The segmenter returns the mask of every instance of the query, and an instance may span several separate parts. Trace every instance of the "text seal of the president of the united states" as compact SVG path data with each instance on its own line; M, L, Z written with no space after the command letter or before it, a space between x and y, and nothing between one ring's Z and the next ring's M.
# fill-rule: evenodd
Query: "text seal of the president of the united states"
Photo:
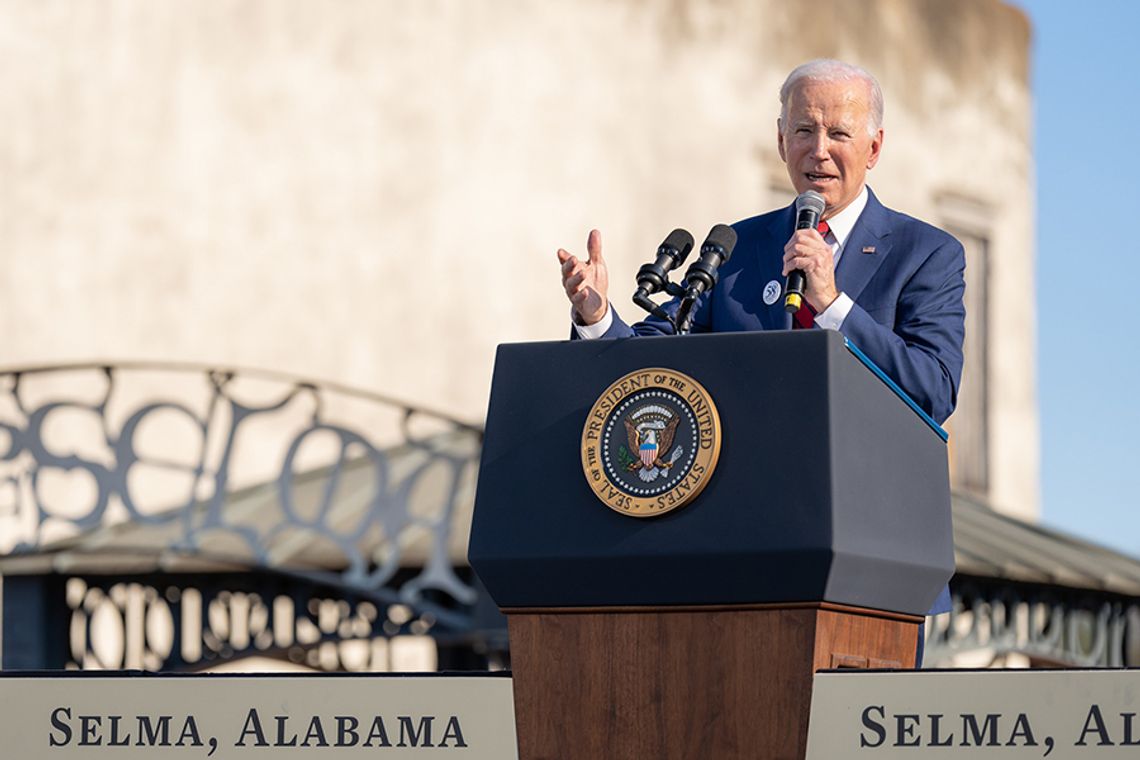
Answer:
M631 372L610 385L589 411L583 430L581 445L582 464L587 481L595 494L612 509L623 514L639 517L656 516L681 507L693 500L706 485L715 468L720 451L721 429L717 410L708 392L695 379L676 371L663 368L648 368Z

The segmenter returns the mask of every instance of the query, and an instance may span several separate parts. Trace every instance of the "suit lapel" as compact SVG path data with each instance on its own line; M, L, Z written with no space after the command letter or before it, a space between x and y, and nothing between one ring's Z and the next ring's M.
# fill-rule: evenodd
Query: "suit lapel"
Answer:
M847 240L836 273L836 287L855 301L859 296L890 252L889 229L886 211L869 188L867 204Z
M766 232L768 239L761 244L760 255L774 257L769 261L764 261L765 268L771 267L770 272L774 270L774 279L781 284L781 293L774 303L766 306L766 315L769 329L792 329L792 316L785 311L784 298L786 291L786 279L782 275L784 247L794 230L795 220L795 209L793 204L774 217Z

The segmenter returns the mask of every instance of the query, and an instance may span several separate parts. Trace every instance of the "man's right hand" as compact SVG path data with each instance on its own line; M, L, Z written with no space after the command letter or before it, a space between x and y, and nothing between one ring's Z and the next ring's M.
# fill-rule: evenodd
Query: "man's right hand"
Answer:
M561 265L562 281L565 292L582 324L587 325L595 324L605 316L608 308L608 271L601 252L601 235L597 229L590 231L587 242L588 261L583 262L562 248L556 252Z

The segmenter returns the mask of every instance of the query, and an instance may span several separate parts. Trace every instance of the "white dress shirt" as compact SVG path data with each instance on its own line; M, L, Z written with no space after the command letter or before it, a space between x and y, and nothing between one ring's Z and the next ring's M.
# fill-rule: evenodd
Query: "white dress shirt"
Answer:
M867 202L868 196L865 184L859 194L847 207L827 221L830 229L824 240L832 247L833 259L833 266L837 267L844 252L845 245ZM848 295L841 291L833 303L827 308L814 316L814 323L824 329L839 330L854 304L853 300Z

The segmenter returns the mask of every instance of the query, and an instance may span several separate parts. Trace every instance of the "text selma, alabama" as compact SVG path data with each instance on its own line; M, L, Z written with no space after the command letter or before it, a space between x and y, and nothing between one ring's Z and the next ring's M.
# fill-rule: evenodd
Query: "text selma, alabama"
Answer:
M246 713L239 729L236 723L231 735L222 739L236 748L252 747L433 748L467 748L458 716L356 716L303 716L263 715L254 707ZM74 714L70 707L62 706L52 710L49 717L48 747L159 747L208 748L208 757L220 746L218 736L204 736L194 715L96 715Z
M994 713L979 715L965 713L956 715L932 714L888 713L882 705L866 706L861 715L862 728L859 740L859 748L980 747L1039 747L1043 757L1050 754L1057 743L1054 736L1035 730L1027 713L1008 714ZM1140 747L1140 723L1135 712L1104 713L1098 704L1091 704L1078 728L1077 720L1060 740L1074 747Z

